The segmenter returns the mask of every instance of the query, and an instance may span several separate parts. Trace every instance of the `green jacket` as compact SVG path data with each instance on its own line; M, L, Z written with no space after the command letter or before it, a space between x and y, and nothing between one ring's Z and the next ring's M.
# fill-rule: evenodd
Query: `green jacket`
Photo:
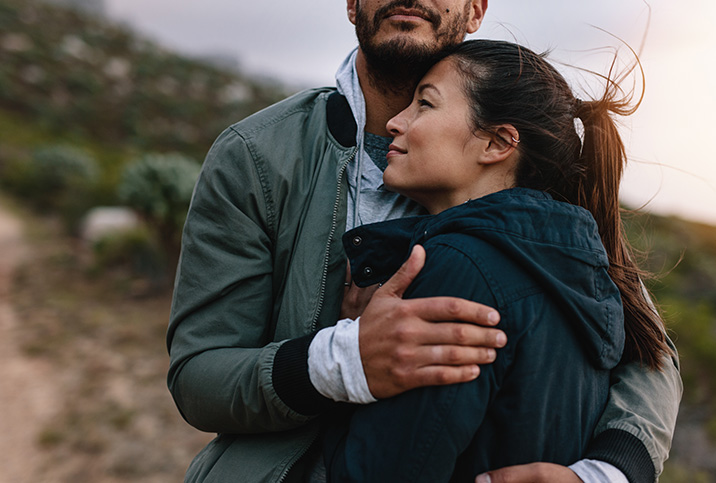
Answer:
M341 242L346 220L346 166L355 155L356 124L345 99L330 88L305 91L260 112L225 130L210 150L200 175L186 222L167 339L171 357L168 385L181 414L193 427L219 435L192 461L185 481L219 482L300 481L302 457L317 439L322 412L333 404L314 390L307 372L307 350L314 332L335 323L339 316L346 262ZM622 469L627 474L658 474L667 457L681 393L681 383L675 361L662 373L647 373L634 366L621 367L615 372L609 406L597 430L593 455Z

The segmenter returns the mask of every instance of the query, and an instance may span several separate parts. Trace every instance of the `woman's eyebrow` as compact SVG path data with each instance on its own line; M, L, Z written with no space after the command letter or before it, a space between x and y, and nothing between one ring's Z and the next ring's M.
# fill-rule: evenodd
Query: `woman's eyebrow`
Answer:
M423 94L425 90L431 90L435 91L436 94L441 97L439 89L434 85L430 83L425 83L418 86L417 93L421 95Z

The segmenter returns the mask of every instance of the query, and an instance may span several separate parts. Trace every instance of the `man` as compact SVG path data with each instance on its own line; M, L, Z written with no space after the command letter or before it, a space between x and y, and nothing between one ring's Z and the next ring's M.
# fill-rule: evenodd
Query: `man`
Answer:
M415 84L440 52L479 28L488 0L347 0L348 18L355 24L360 46L345 62L337 74L338 88L305 91L229 128L220 136L208 154L187 219L168 336L171 359L169 386L180 410L189 423L202 430L220 433L191 463L186 481L321 481L319 446L322 415L338 401L367 403L421 386L462 382L478 377L479 366L495 359L495 349L505 345L504 334L493 327L500 318L492 309L468 301L448 298L404 300L399 297L422 266L419 250L397 275L376 292L359 320L336 320L363 297L347 281L341 239L345 227L419 212L419 207L380 187L381 152L387 151L385 122L409 104ZM585 480L600 481L599 472L636 481L653 481L667 455L681 390L677 368L670 362L664 373L647 373L636 367L621 367L615 374L610 403L600 423L587 459L573 467ZM538 464L493 471L491 481L580 481L572 470L554 465ZM468 323L430 323L457 320Z

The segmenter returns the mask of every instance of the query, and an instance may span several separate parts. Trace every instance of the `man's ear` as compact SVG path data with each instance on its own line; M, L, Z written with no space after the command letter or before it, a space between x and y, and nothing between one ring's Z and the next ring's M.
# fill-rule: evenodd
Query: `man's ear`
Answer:
M480 26L484 18L485 13L487 9L488 4L488 0L471 0L471 5L470 16L467 27L467 33L470 34L476 32Z
M358 0L347 0L347 11L348 17L351 23L355 25L356 21L357 9L357 4Z
M515 151L519 143L519 132L511 124L499 125L491 132L486 134L489 140L484 146L484 150L481 157L481 164L494 164L505 160L511 156Z

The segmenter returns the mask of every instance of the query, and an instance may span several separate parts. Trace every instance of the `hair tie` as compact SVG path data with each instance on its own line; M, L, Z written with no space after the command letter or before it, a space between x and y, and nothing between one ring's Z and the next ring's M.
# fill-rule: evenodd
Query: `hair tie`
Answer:
M575 98L574 103L574 117L579 117L579 111L581 110L583 103L583 101L581 99L577 98Z

